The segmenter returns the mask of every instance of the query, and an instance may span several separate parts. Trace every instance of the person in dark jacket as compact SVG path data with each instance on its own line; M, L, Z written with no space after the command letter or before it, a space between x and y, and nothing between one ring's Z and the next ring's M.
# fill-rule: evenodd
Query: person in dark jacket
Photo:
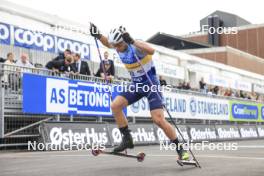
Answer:
M108 59L109 54L106 50L106 52L104 52L104 59L100 64L100 66L96 74L95 75L95 76L105 78L103 66L105 69L105 70L107 77L108 80L113 78L115 75L115 71L114 64L112 60Z
M76 72L76 73L84 75L91 75L88 63L84 61L83 62L80 58L80 54L74 53L76 54L73 54L74 63L71 64L74 68Z
M164 77L160 76L159 77L160 85L162 86L166 86L167 84L166 80L162 78Z
M191 89L190 84L191 83L187 82L184 81L182 88L185 90L190 90Z
M199 80L200 90L201 90L205 89L206 83L204 82L204 78L201 78L200 82Z
M61 73L68 72L76 72L75 68L71 65L72 63L72 56L71 55L67 56L64 60L53 60L49 61L46 65L46 68L52 70L56 72L63 72Z
M63 53L59 53L59 55L52 60L58 61L61 60L65 60L66 57L72 54L71 50L70 49L66 49Z
M3 63L7 60L1 57L0 58L0 63Z

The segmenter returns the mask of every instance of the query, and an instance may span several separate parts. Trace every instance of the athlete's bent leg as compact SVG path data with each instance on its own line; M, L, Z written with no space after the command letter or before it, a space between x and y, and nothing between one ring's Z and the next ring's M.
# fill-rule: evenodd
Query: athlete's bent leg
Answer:
M162 109L155 109L150 112L151 114L152 119L154 123L162 129L166 135L170 140L173 140L177 138L176 135L175 129L172 126L165 118L164 115L164 110Z
M126 98L122 96L117 96L112 103L111 106L112 111L116 122L122 135L123 135L122 140L122 141L118 147L114 148L113 152L120 152L128 148L132 148L134 147L133 140L128 127L128 123L126 118L122 110L123 110L124 106L125 108L128 104L128 102Z
M111 106L112 111L116 122L119 128L120 128L124 127L128 125L127 119L126 119L124 114L122 110L128 105L128 103L127 99L122 96L117 96L112 103Z
M180 143L178 139L174 128L165 118L164 114L164 110L162 109L155 109L150 111L153 122L161 128L169 139L173 142L171 143L175 143L177 147L176 146L176 150L179 156L179 159L189 160L189 156L187 152L183 150L183 149L182 145L178 144Z

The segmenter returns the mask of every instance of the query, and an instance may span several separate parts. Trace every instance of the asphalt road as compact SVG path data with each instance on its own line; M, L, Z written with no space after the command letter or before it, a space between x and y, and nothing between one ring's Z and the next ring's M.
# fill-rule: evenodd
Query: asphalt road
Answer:
M0 175L3 176L170 176L174 175L185 176L264 176L264 140L254 140L250 141L231 142L233 143L237 143L238 149L233 151L218 151L214 150L194 151L203 169L196 168L191 166L186 166L182 167L178 165L177 166L175 152L171 151L161 151L159 145L153 146L143 146L137 147L128 153L135 154L138 152L145 152L147 155L144 162L140 163L134 159L108 155L92 156L90 151L69 151L37 152L0 152Z

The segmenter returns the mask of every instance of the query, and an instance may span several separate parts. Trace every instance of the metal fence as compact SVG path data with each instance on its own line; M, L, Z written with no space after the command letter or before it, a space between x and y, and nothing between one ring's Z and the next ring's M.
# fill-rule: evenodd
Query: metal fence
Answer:
M11 52L14 54L15 58L15 60L19 60L19 58L23 52L29 56L29 61L34 65L41 65L41 67L45 67L45 66L50 60L54 59L57 55L56 53L52 53L40 51L28 48L16 47L12 45L6 45L0 44L0 57L6 58L7 54L7 53ZM98 71L99 66L100 62L99 56L96 55L92 57L98 57L98 62L96 62L89 60L88 61L86 60L89 66L91 73L94 74ZM122 75L122 77L129 78L129 74L125 68L121 67L115 67L115 71L116 75Z
M22 144L29 139L37 138L39 134L38 129L39 124L45 121L74 121L107 121L112 122L115 120L111 117L105 118L100 117L84 116L78 116L74 117L70 116L32 114L26 114L22 112L23 98L22 94L23 90L22 87L23 73L30 73L40 75L80 80L85 81L107 83L103 79L91 76L57 73L46 69L30 68L18 67L14 65L10 65L0 64L0 122L0 147L10 145L17 145ZM186 123L221 124L229 124L234 122L202 120L175 119L177 123ZM128 117L128 120L134 123L138 121L143 122L150 122L151 119L142 117L143 118ZM203 96L208 96L199 92L185 91L176 89L172 89L172 91L177 92L188 94L198 95ZM126 82L123 80L115 80L111 83L116 84L114 83ZM217 97L220 98L227 99L227 97Z

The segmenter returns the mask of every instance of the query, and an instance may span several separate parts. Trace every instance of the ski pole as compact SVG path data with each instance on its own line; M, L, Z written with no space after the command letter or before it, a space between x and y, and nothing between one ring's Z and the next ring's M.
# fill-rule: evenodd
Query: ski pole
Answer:
M98 53L100 60L101 63L102 63L102 67L104 75L104 76L106 83L108 86L110 90L110 98L112 101L112 91L110 87L110 85L111 87L110 82L107 78L107 76L105 68L101 54L98 42L99 41L95 38L94 37L96 45ZM100 66L101 65L100 63L99 68Z

